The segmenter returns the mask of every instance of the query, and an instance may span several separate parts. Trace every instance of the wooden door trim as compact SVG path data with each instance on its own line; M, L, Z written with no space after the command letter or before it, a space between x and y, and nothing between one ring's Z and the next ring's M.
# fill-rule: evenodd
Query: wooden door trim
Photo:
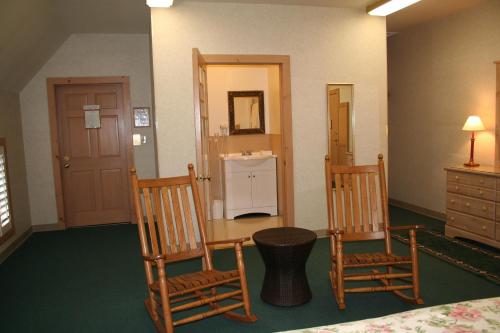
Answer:
M201 55L206 65L214 65L218 64L229 65L241 64L250 65L279 65L280 69L280 87L281 111L280 109L281 143L282 153L284 157L283 165L284 179L282 186L282 192L284 196L284 220L286 226L294 226L294 195L293 148L292 125L291 90L290 55L235 55L213 54L201 54L198 49L193 48L193 59L195 55ZM195 103L194 107L195 111L196 152L197 160L201 155L201 133L198 125L199 117L199 107L195 99ZM193 61L193 66L197 65Z
M58 122L56 104L56 88L59 86L82 85L115 84L121 84L123 91L123 103L125 115L124 117L126 142L127 164L129 171L133 166L134 160L132 140L132 124L131 115L130 82L128 76L115 76L111 77L73 77L47 78L48 107L51 143L53 172L58 222L57 223L59 228L64 229L67 227L65 219L64 199L64 195L62 183L62 172L59 159L60 154L59 139ZM135 217L133 213L133 199L132 192L129 190L130 214L130 220L135 223Z

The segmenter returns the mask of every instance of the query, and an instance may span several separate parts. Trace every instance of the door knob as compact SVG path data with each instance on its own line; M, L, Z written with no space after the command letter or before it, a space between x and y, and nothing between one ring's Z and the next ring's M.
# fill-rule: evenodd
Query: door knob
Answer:
M70 157L66 155L63 157L63 159L66 163L67 162L70 160Z
M63 167L65 168L69 168L70 167L70 163L64 163Z

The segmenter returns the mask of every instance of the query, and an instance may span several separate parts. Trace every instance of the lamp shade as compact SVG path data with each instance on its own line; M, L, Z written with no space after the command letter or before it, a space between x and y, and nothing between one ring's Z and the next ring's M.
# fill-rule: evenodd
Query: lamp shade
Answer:
M480 131L485 129L485 128L479 116L469 116L466 121L462 129L462 130L467 131Z
M173 0L148 0L146 1L148 6L154 8L156 7L165 8L171 7L173 4Z

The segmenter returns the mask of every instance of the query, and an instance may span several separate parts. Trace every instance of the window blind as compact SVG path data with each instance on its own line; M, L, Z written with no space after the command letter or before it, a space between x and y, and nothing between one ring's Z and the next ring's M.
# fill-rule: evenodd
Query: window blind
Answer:
M7 172L5 150L4 146L0 146L0 237L7 233L12 227L11 222L10 210L8 193Z

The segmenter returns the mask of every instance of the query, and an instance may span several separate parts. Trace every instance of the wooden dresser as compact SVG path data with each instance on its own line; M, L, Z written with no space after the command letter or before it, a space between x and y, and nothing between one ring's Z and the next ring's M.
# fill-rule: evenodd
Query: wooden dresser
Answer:
M495 247L500 248L500 168L484 166L471 168L458 166L456 167L444 168L447 172L447 207L445 232L446 236L455 237L461 237L478 241Z

